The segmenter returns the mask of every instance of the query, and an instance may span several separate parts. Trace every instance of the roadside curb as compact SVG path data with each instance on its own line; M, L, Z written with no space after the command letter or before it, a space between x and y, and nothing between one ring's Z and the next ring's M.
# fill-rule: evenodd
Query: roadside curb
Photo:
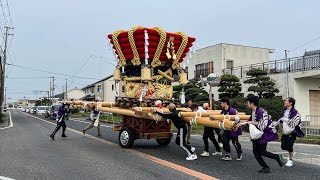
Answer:
M7 120L8 124L8 126L2 127L1 126L0 130L7 129L13 127L12 116L11 118L11 113L9 110L7 114L6 112L6 116L5 116Z

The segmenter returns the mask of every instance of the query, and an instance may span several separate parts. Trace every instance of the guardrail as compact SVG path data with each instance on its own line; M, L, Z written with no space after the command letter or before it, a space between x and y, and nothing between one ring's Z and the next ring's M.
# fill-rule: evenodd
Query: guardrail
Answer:
M309 56L305 56L290 58L288 58L288 60L284 59L262 63L253 64L244 66L234 67L230 69L224 69L224 73L229 73L238 76L239 78L243 78L246 77L246 72L253 68L259 68L265 70L270 74L282 73L291 72L304 71L316 69L320 69L320 54L316 54L316 55Z
M307 115L306 117L306 121L303 122L304 125L303 126L305 129L305 135L308 136L308 135L311 136L320 136L320 116L314 115Z

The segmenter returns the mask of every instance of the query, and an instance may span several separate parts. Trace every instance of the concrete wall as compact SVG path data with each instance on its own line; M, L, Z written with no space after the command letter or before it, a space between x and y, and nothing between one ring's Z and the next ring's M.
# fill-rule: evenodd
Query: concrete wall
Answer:
M115 96L113 92L115 90L114 83L115 85L114 81L115 82L113 78L109 78L109 79L104 81L104 87L103 91L104 93L104 97L103 101L108 102L114 103L115 101Z
M303 119L304 120L307 115L310 115L310 111L309 94L309 90L320 90L320 79L318 78L313 78L307 77L309 78L303 78L295 79L294 88L294 96L293 96L296 100L297 101L296 106L300 113Z
M188 75L189 79L193 79L195 75L195 70L196 70L195 66L198 64L201 64L214 61L213 62L215 63L213 64L214 68L213 70L215 73L216 69L219 73L221 71L222 73L221 67L222 69L221 62L222 57L221 54L221 46L215 45L216 46L212 46L200 49L201 50L196 51L196 53L191 53L192 57L190 58L189 59L189 64L187 64L188 68Z
M260 48L247 46L228 44L221 43L223 44L219 44L200 49L196 53L192 53L192 58L189 58L190 62L187 66L188 66L188 73L189 79L193 79L195 75L194 73L196 69L195 66L199 64L211 62L213 61L213 72L215 73L222 74L223 70L227 67L227 61L233 61L233 67L235 67L265 62L269 62L270 58L269 51L271 50L267 48Z
M226 61L231 60L233 61L233 66L235 67L253 64L261 63L270 61L269 50L268 48L261 48L246 46L227 44L221 44L222 48L222 65L225 69L226 67Z
M67 95L69 100L72 99L78 100L84 97L85 96L85 92L79 89L73 89L69 91L68 91Z

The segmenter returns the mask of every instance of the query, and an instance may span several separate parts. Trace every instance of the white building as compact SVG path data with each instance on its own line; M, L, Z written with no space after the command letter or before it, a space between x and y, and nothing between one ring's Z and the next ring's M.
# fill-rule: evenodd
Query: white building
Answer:
M115 82L113 79L113 75L111 75L101 80L87 86L82 89L83 90L85 91L85 100L90 101L97 100L107 102L115 102L115 96L113 92L115 89Z
M244 65L261 63L261 64L269 62L270 58L270 53L274 53L274 49L247 46L222 43L215 45L206 47L196 51L196 53L192 53L192 57L190 59L186 69L188 73L188 79L195 79L200 80L201 75L204 79L211 73L223 74L225 69L231 69L234 67L244 66ZM218 99L218 93L217 88L214 88L213 95L214 93L214 99ZM209 86L207 86L206 89L209 90Z
M85 92L82 90L76 87L77 88L74 88L70 90L68 90L66 96L67 96L67 100L79 100L83 98L84 96L85 98Z

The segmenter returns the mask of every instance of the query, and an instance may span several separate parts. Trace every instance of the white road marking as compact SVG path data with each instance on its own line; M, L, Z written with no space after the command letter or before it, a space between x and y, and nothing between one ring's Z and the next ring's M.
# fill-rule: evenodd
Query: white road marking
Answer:
M2 176L0 176L0 180L16 180L14 179Z
M10 121L9 122L9 126L2 128L0 128L1 129L7 129L13 127L12 116L11 118L11 113L9 110L9 117ZM1 175L0 177L1 179Z
M69 121L81 122L82 123L90 124L90 122L79 120L73 119L69 119ZM99 125L101 126L110 128L113 126L103 125Z

